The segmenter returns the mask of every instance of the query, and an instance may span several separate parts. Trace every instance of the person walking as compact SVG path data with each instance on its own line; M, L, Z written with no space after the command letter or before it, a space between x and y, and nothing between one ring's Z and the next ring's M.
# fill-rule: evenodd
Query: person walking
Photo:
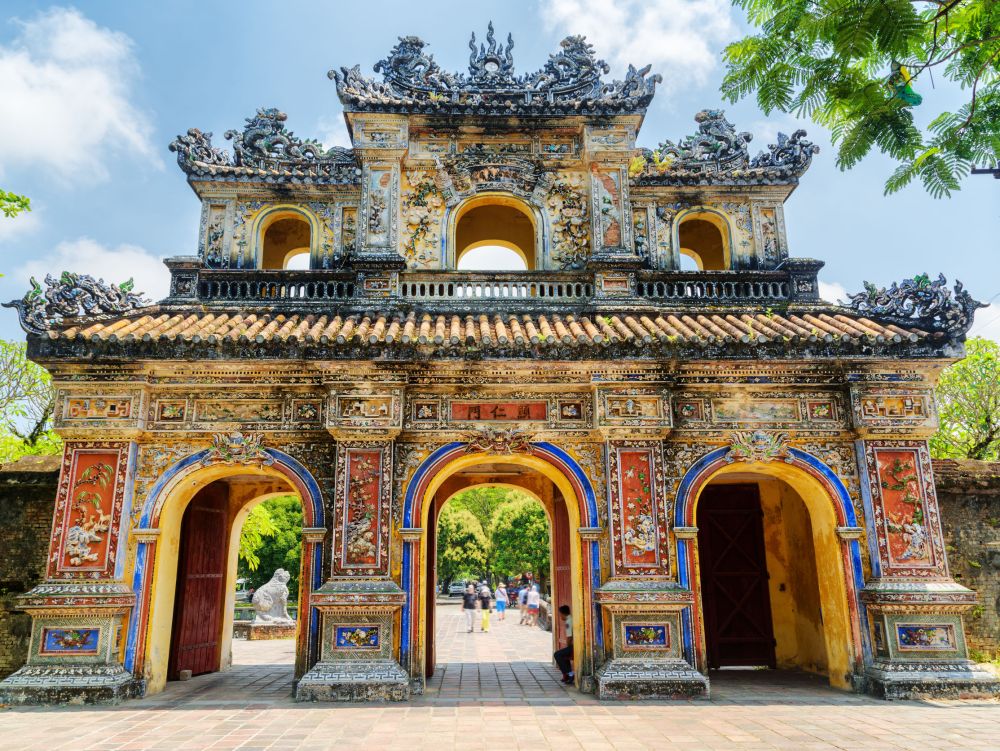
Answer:
M498 615L498 620L503 621L505 620L505 613L508 600L508 594L505 583L501 582L495 593L496 608Z
M528 611L527 625L532 626L537 625L540 603L540 597L539 590L537 585L532 585L527 596L527 613Z
M465 616L468 634L473 632L475 611L479 603L478 597L474 586L470 583L466 588L463 598L463 611Z
M480 585L478 594L480 606L482 611L481 622L481 631L488 632L490 625L491 599L491 592L489 586L485 580Z
M526 625L528 615L527 612L527 600L529 589L527 586L522 586L519 591L518 596L518 602L520 614L520 618L519 625Z
M555 651L553 657L562 674L562 683L568 685L574 683L575 679L575 674L572 668L573 650L572 619L570 606L564 604L559 607L558 612L563 618L565 626L566 640L565 646Z

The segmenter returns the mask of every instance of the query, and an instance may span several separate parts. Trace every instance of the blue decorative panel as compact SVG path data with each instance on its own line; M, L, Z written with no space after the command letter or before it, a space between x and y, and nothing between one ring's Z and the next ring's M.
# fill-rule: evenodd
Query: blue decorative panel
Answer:
M623 648L627 650L666 650L670 648L670 628L668 624L623 624L622 628L623 640Z
M957 651L957 644L954 625L950 624L896 624L896 630L898 644L900 651Z
M97 655L98 647L100 632L100 628L61 629L63 628L43 628L42 633L40 655Z
M376 625L361 625L357 626L338 626L335 630L335 644L337 649L354 650L377 650L380 646L380 628Z

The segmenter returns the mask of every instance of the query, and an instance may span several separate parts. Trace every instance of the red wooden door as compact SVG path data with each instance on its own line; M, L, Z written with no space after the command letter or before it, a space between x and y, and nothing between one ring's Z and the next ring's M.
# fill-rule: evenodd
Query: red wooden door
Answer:
M552 535L552 565L554 580L552 603L553 609L551 616L553 623L553 635L557 645L565 644L567 637L563 620L558 613L559 606L566 605L572 608L572 585L570 555L570 539L569 520L565 500L557 493L554 498L551 537Z
M437 545L436 536L438 515L437 500L435 499L431 506L427 526L427 541L426 545L428 570L425 595L426 599L426 628L424 637L425 647L425 678L431 678L434 674L436 655L435 642L437 586Z
M738 666L775 666L775 645L769 596L761 507L758 486L748 485L711 485L703 491L698 504L697 518L702 597L709 667Z
M180 670L191 670L193 675L217 671L220 664L220 647L228 546L227 523L228 488L224 484L216 483L208 486L198 493L185 510L182 523L169 672L169 678L176 679Z

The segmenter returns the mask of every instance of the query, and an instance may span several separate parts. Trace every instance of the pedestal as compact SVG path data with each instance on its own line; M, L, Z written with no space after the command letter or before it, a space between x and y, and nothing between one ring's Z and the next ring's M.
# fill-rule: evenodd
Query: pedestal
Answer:
M406 594L391 580L354 581L338 580L327 582L311 596L311 604L320 610L322 622L320 659L297 683L295 695L296 701L405 701L410 697L409 676L393 657L394 617L405 601Z
M286 623L259 623L255 621L234 621L233 632L234 638L250 640L262 640L294 639L296 635L296 626L294 622Z
M115 582L68 582L43 584L18 599L19 605L32 616L32 629L27 664L0 683L0 704L76 704L117 703L141 695L144 684L123 668L118 659L118 635L123 616L134 606L135 596L126 586Z
M597 697L603 699L655 699L706 696L709 690L709 680L685 660L681 651L680 611L694 603L692 593L669 581L608 580L594 595L605 612L605 622L610 629L611 659L599 668L595 675Z

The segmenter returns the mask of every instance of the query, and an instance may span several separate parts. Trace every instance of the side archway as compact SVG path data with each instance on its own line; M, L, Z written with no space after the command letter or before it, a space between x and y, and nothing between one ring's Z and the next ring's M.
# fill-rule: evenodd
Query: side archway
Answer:
M125 642L124 667L146 681L146 694L157 693L165 686L169 655L181 525L185 509L199 491L216 481L237 477L274 481L277 489L245 500L237 515L238 520L253 506L276 493L295 493L301 498L304 530L326 530L325 508L319 486L307 468L291 456L275 449L264 449L270 463L239 465L222 463L206 464L211 451L202 451L184 458L165 471L144 501L137 526L132 533L136 542L135 564L132 576L132 588L136 595L136 603L128 623ZM304 534L299 599L299 625L296 638L296 675L302 675L317 660L319 645L319 612L311 603L311 593L322 584L323 536Z
M256 259L256 267L262 269L286 269L290 261L301 255L306 255L311 259L317 256L322 229L318 218L310 211L300 206L289 204L284 204L266 208L254 219L251 229L251 235L253 239L252 258Z
M851 689L852 676L860 675L871 654L866 631L861 625L866 622L864 606L859 596L864 584L860 544L856 534L840 535L841 530L858 530L857 514L847 489L830 467L809 453L791 447L785 457L768 462L728 462L729 447L710 452L690 467L680 483L673 514L674 534L677 546L678 579L681 585L694 591L696 605L684 611L682 618L683 644L686 658L704 672L707 668L702 591L694 535L685 532L696 528L698 502L704 488L711 483L733 476L780 480L794 490L805 505L812 524L817 559L824 564L819 586L823 602L824 632L831 684Z
M598 526L597 500L591 484L581 466L567 453L550 443L531 443L532 453L497 454L491 453L468 453L467 444L457 442L444 445L432 453L419 465L407 484L403 499L402 522L404 533L401 579L408 596L401 612L400 663L409 668L411 676L425 675L423 640L428 636L421 631L421 624L426 623L426 589L427 535L422 533L418 538L408 537L404 530L425 528L435 493L449 477L462 470L502 458L505 463L515 464L540 473L553 482L566 500L571 535L581 528ZM585 668L577 673L585 674L593 666L593 655L587 645L603 645L603 628L592 592L600 586L600 555L596 540L580 540L580 544L571 544L572 599L574 612L585 615L574 624L575 664Z
M672 242L677 254L675 261L680 269L680 256L684 255L693 260L699 270L708 271L728 270L733 268L733 245L732 232L728 217L720 211L706 207L695 207L680 212L674 217Z

